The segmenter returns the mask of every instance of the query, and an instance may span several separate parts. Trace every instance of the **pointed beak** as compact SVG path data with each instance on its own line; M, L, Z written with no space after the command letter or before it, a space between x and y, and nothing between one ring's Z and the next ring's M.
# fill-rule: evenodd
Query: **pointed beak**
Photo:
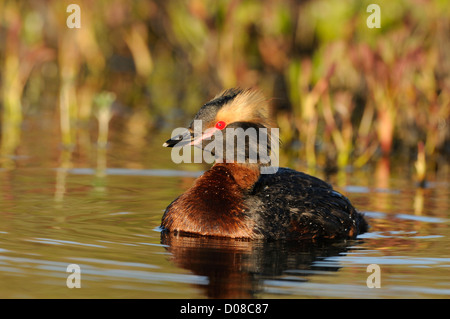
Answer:
M175 136L168 140L162 145L165 147L181 147L187 145L196 146L201 147L202 141L211 138L218 129L214 128L210 128L201 134L196 134L199 136L195 136L194 133L188 130L182 134Z
M177 135L166 141L163 145L163 147L181 147L190 144L193 138L193 134L188 130L185 130L187 131L182 134Z

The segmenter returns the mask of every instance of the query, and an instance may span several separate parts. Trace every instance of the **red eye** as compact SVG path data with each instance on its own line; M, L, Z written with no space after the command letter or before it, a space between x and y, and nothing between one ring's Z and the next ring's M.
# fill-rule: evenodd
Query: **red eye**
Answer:
M215 124L215 128L216 128L220 130L224 129L226 127L226 123L223 121L219 121Z

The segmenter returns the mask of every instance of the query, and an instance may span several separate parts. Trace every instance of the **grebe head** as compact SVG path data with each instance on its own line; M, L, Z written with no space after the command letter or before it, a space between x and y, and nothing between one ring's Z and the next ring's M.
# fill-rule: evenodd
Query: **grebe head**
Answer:
M174 137L165 142L162 146L169 147L178 147L188 145L196 146L210 151L216 157L216 161L221 160L230 161L230 158L224 156L228 150L233 149L233 157L231 161L242 159L246 162L248 162L252 154L257 154L256 162L261 162L261 155L265 152L258 152L262 144L266 149L265 154L270 153L271 141L270 130L273 126L269 118L269 106L268 101L259 90L232 88L224 91L202 106L192 121L185 133ZM215 141L214 147L211 147L211 140ZM267 163L267 157L262 162ZM243 138L240 144L239 137ZM222 152L216 152L219 148ZM265 143L260 142L265 139Z

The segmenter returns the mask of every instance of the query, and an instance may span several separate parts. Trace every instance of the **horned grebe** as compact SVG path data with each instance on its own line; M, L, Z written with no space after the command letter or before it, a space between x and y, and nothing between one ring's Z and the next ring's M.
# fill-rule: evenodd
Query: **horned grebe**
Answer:
M279 168L277 172L272 174L261 174L262 163L258 160L255 164L249 161L239 162L226 159L215 163L212 167L196 180L191 188L177 198L166 208L161 225L163 231L209 236L254 239L293 239L354 238L368 229L368 225L363 216L355 209L347 198L333 189L329 184L315 177L287 168ZM189 144L205 148L205 137L211 137L211 132L233 128L268 128L272 126L268 118L268 102L258 90L229 89L223 92L202 106L193 120L202 120L202 133L199 137L194 135L193 121L190 126L188 142L180 136L174 137L165 142L163 146L171 147ZM253 145L244 145L247 151Z

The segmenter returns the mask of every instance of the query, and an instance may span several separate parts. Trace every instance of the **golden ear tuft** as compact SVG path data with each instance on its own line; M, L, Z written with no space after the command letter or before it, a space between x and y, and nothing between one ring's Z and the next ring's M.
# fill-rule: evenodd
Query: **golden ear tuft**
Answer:
M227 123L238 122L251 122L260 124L266 127L273 127L269 120L269 105L268 101L261 91L254 89L248 89L246 90L241 90L232 101L229 102L222 107L217 114L216 119Z

